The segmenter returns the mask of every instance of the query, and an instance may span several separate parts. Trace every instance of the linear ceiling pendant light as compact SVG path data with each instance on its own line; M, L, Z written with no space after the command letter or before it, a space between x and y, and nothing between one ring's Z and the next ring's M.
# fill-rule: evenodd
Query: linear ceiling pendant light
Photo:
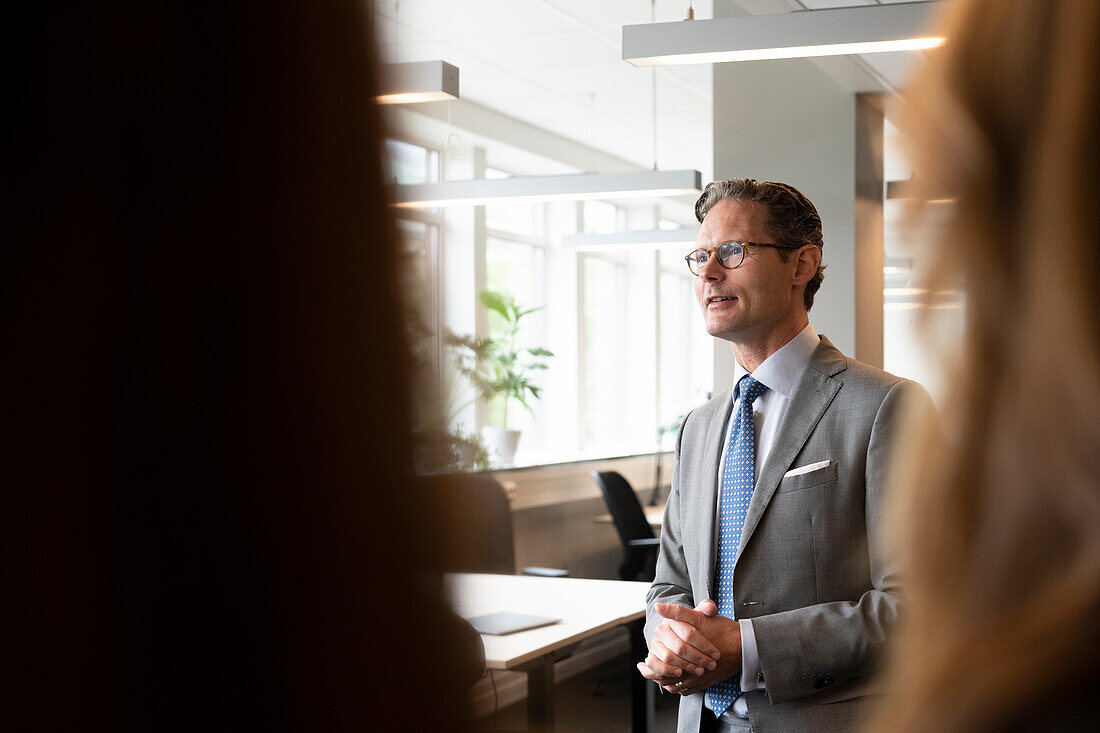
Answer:
M423 208L464 205L480 205L498 202L529 200L545 201L661 197L701 193L701 172L693 170L673 171L640 171L623 173L558 175L465 180L423 184L405 184L392 186L394 206L409 208Z
M381 66L381 92L375 100L380 104L402 104L435 101L442 101L459 98L459 68L440 60L428 61L389 64Z
M583 251L606 251L648 249L686 248L695 246L698 232L698 228L683 228L679 229L631 231L608 234L592 234L584 233L562 236L562 246Z
M937 2L906 3L838 8L773 15L763 15L623 26L622 57L636 66L690 64L854 54L923 49L941 45L945 39L929 34L929 23L941 4Z

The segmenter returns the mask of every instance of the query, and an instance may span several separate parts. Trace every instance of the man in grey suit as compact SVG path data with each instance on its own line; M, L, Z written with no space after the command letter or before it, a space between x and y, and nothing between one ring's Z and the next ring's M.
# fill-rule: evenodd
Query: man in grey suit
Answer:
M882 520L888 453L909 400L926 410L932 403L920 386L845 357L809 324L808 312L823 278L821 220L813 204L787 184L733 179L711 183L696 204L699 248L687 257L709 334L729 341L736 361L734 387L689 414L680 430L655 579L649 592L645 635L651 651L638 670L670 692L680 694L679 733L716 730L791 731L850 730L865 718L875 690L872 674L898 613L901 591L896 566L883 545Z

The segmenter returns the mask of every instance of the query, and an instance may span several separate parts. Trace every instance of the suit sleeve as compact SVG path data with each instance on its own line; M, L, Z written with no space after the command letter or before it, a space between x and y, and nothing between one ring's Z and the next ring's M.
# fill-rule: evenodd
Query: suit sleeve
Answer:
M682 485L681 478L681 449L684 433L693 414L689 413L682 423L677 439L671 489L667 503L662 527L661 540L654 581L647 595L646 623L644 629L647 645L651 645L654 632L663 619L654 610L654 603L676 603L690 607L695 605L692 594L686 559L682 543L681 510Z
M763 677L770 701L776 704L827 690L848 680L873 671L881 655L887 634L896 621L904 593L896 560L888 550L883 533L884 504L889 453L901 426L904 410L933 410L930 398L917 383L902 380L891 387L879 407L870 433L865 470L865 526L871 587L856 600L825 603L753 618Z

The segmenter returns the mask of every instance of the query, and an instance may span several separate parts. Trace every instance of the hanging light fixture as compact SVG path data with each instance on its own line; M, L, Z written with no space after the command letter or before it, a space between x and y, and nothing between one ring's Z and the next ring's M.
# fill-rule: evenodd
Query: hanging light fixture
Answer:
M907 3L837 8L777 14L623 26L622 47L623 58L636 66L690 64L855 54L924 49L940 45L946 40L928 32L929 22L942 4L937 2L913 2Z
M459 98L459 69L444 60L388 64L381 67L381 92L375 100L380 104L403 104L436 101L445 101Z
M662 197L682 195L698 195L701 191L701 172L694 170L659 171L654 170L606 174L595 173L464 180L435 183L396 185L392 187L393 205L404 208L426 208L463 205L480 205L497 202L530 200L549 201Z

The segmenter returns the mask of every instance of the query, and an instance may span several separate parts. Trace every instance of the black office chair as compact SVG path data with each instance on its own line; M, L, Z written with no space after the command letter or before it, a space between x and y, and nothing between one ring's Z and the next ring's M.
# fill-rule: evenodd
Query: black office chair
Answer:
M620 579L635 581L653 581L660 540L654 535L635 492L627 480L616 471L592 471L591 476L599 486L623 545L624 555L619 569Z
M424 519L441 527L442 541L434 548L436 565L443 572L468 572L512 575L516 573L512 511L504 488L492 477L483 473L420 478L420 482L427 490L428 516ZM569 575L566 569L538 567L521 568L521 574L549 577L563 577Z

